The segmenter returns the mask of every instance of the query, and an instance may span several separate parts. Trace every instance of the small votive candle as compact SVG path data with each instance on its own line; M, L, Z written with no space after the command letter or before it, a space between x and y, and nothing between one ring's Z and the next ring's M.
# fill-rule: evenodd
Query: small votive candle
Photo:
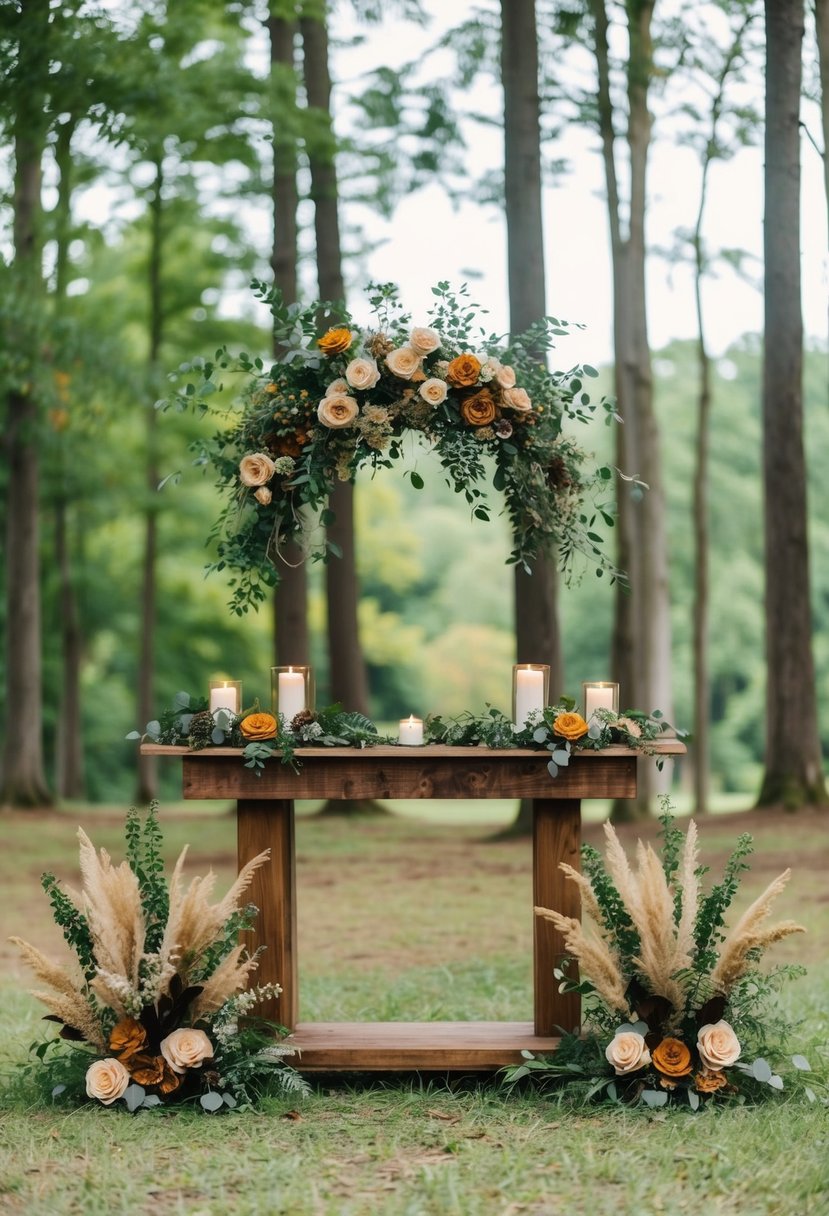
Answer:
M297 713L314 709L314 686L312 669L308 666L280 666L271 668L272 707L274 715L281 715L289 725Z
M550 670L549 664L514 664L513 671L513 722L519 729L523 729L533 711L542 712L548 703Z
M211 714L223 709L233 715L237 715L241 712L242 700L242 688L241 681L223 680L218 679L209 681L209 707Z
M411 715L410 718L400 720L399 727L399 744L406 746L421 746L424 742L424 725L422 720Z
M619 709L619 684L614 682L584 682L582 686L583 692L584 718L588 723L597 709L607 709L618 715Z

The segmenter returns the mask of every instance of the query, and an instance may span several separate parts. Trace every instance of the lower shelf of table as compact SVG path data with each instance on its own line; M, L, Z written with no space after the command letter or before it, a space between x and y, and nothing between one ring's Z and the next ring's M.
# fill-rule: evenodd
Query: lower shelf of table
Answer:
M538 1053L555 1051L559 1042L558 1036L536 1036L532 1022L477 1022L457 1022L299 1023L288 1042L297 1047L301 1054L291 1062L302 1072L323 1071L490 1070L521 1062L523 1049Z

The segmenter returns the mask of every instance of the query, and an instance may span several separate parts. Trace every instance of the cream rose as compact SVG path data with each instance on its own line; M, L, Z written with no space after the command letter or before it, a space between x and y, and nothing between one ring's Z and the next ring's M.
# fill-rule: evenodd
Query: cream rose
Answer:
M251 487L261 486L268 482L273 476L275 471L274 463L268 455L263 453L246 454L241 460L239 467L239 474L242 484Z
M437 350L441 344L441 339L436 330L426 327L414 327L410 333L409 342L410 346L417 356L423 357Z
M608 1061L614 1068L617 1075L623 1075L634 1071L650 1063L650 1053L646 1045L644 1036L634 1031L619 1031L608 1045L605 1054Z
M325 393L326 397L342 395L348 395L349 391L349 385L347 381L341 377L331 382L328 386Z
M503 365L499 363L494 376L496 383L503 389L511 389L515 387L516 381L516 375L514 369L508 365Z
M160 1052L174 1072L182 1073L188 1069L200 1067L205 1060L214 1056L214 1048L206 1033L200 1030L191 1028L179 1028L160 1042Z
M519 412L528 412L532 407L532 403L530 398L525 389L516 387L512 387L503 389L502 398L503 404Z
M354 389L365 390L374 387L379 379L380 373L375 360L364 357L358 357L351 361L346 368L345 377L349 386Z
M351 425L359 412L359 407L356 399L344 394L336 394L325 398L318 404L318 419L326 426L330 428L343 428Z
M731 1026L723 1019L716 1023L703 1025L698 1032L697 1045L701 1062L711 1071L719 1071L735 1063L741 1053L740 1044Z
M386 365L393 374L403 379L411 379L420 367L421 357L411 346L404 346L393 350L385 358Z
M265 506L270 504L272 500L272 493L270 489L263 486L261 486L254 491L254 497L261 505Z
M89 1097L96 1099L105 1105L110 1105L122 1096L130 1083L130 1075L126 1067L117 1059L111 1057L95 1061L86 1071L86 1092Z
M447 398L447 386L445 382L437 378L430 378L421 383L418 390L421 397L431 405L439 405Z

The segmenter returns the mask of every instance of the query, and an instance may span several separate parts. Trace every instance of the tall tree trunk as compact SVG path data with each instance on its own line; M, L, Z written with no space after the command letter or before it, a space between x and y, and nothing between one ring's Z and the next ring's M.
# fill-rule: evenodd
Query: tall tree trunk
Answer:
M823 164L825 197L827 208L827 218L829 222L829 0L814 0L815 19L820 81L820 97L823 146ZM827 305L829 309L829 298Z
M594 23L594 49L598 73L598 106L608 198L614 283L615 384L618 410L624 422L617 437L617 462L624 473L637 475L649 488L644 492L626 482L618 482L618 562L627 571L629 589L618 583L614 623L612 669L621 686L620 695L623 706L660 711L671 717L671 646L666 515L658 429L654 409L646 304L646 256L645 225L647 165L651 130L648 95L652 63L651 26L654 0L629 0L626 10L630 48L627 81L628 115L627 128L630 180L627 232L622 229L620 194L615 162L615 124L610 82L609 26L605 0L589 0ZM637 801L615 803L613 819L629 819L647 816L652 796L668 780L659 778L651 761L640 761Z
M368 681L359 638L358 614L359 592L354 537L353 485L339 482L329 500L336 519L328 528L328 539L343 555L330 557L326 565L327 610L331 697L349 709L368 714ZM326 6L322 5L319 17L302 16L300 23L304 53L305 77L308 105L317 111L330 136L328 147L317 140L310 151L311 193L315 208L315 230L320 298L324 301L341 302L345 296L342 265L334 139L330 114L331 79L329 70Z
M766 0L766 106L764 247L765 269L765 334L763 368L763 412L766 638L767 669L765 770L758 805L782 804L791 810L804 803L826 804L826 794L817 724L815 676L812 646L802 388L803 339L800 267L800 141L801 52L804 29L803 0Z
M83 639L71 550L68 537L69 498L62 480L67 458L62 450L56 477L57 495L55 502L55 550L59 584L58 598L61 669L61 686L55 745L55 783L59 797L78 799L86 797L86 784L84 772L83 724L81 697L81 677L83 658ZM58 199L55 214L56 243L54 307L56 317L61 317L67 296L69 265L69 243L71 238L72 142L77 122L71 117L59 126L55 146L55 159L58 172Z
M543 238L538 46L535 0L501 0L501 71L504 100L504 156L510 329L513 334L520 334L546 314L545 268ZM516 564L514 578L516 657L517 662L545 662L551 666L551 696L565 692L562 648L558 614L555 554L548 551L539 553L530 575ZM523 799L510 834L530 834L532 830L532 804Z
M39 518L38 409L33 375L40 356L34 336L40 321L30 318L21 342L29 357L29 384L8 393L5 443L8 468L6 555L6 712L0 804L15 807L47 806L53 801L45 777L43 757L41 603L39 559ZM49 0L33 0L21 11L18 72L20 79L14 120L13 273L16 291L25 315L39 309L42 293L41 243L41 164L45 143L44 98L48 74Z
M296 135L290 124L275 117L273 123L273 235L271 263L274 283L288 303L297 301L297 210L298 204ZM293 541L286 546L279 568L279 583L274 596L274 664L308 665L310 658L307 569L301 547ZM294 57L295 22L280 15L285 6L278 0L271 0L269 17L267 23L270 41L271 83L276 112L283 116L292 113L296 106L296 83ZM273 353L276 358L279 353L275 346Z
M160 353L163 336L162 282L163 220L163 194L164 178L161 153L155 163L155 175L150 202L150 245L148 271L149 317L148 384L151 399L147 406L145 483L147 496L140 601L140 627L139 664L137 676L138 702L138 719L141 726L154 717L155 655L155 636L157 609L158 508L157 493L159 480L157 414L153 404L158 377ZM157 796L158 782L157 765L154 757L139 757L137 799L141 803L149 802Z

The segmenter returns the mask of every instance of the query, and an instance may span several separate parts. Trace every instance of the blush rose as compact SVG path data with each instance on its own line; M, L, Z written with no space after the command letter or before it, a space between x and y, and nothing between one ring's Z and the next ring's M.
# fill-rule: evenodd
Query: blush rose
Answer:
M318 419L326 426L332 429L344 428L351 425L359 412L358 402L353 398L343 394L326 397L318 404Z
M86 1092L89 1097L96 1099L105 1105L110 1105L123 1095L130 1082L130 1075L123 1063L112 1057L95 1061L86 1071Z
M239 470L240 482L249 487L257 487L265 485L274 475L275 469L273 460L265 453L246 454L240 461Z
M613 1067L617 1075L623 1075L637 1070L650 1062L650 1053L645 1042L644 1036L634 1031L619 1031L608 1045L605 1054L608 1061Z
M702 1026L698 1032L697 1045L700 1059L709 1071L719 1071L735 1063L742 1051L738 1039L731 1026L724 1019L715 1023Z
M161 1041L160 1052L174 1072L181 1073L187 1069L200 1067L205 1059L212 1058L214 1054L213 1045L204 1031L192 1028L179 1028Z

